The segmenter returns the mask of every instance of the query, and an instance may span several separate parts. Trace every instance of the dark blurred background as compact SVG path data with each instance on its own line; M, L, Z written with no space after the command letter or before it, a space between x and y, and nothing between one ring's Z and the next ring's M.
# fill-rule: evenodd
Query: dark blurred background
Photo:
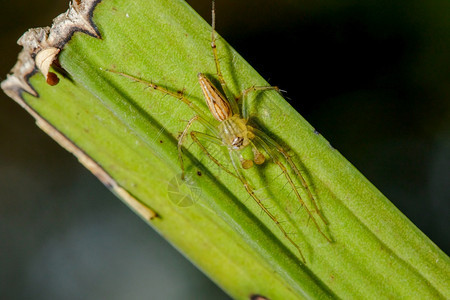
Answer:
M286 91L292 105L411 220L445 252L450 250L449 212L450 184L450 4L449 0L369 1L319 1L219 0L217 4L217 29L271 84L278 85ZM36 127L32 118L12 100L0 93L0 295L4 299L47 299L52 298L75 299L227 299L226 295L118 200L70 155ZM0 7L0 54L0 77L2 81L13 65L20 50L15 41L27 28L50 25L54 17L67 9L67 1L2 0ZM189 0L189 4L210 22L210 0Z

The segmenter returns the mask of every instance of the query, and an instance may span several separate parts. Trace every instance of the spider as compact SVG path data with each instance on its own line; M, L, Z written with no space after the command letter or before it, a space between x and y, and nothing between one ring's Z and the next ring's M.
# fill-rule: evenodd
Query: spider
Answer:
M313 196L304 178L289 154L282 146L262 130L249 125L249 116L245 101L239 101L251 92L272 90L280 92L279 88L275 86L253 86L244 90L239 97L235 98L229 91L221 71L216 44L215 17L215 1L212 0L212 22L211 45L217 74L223 93L202 73L198 73L197 77L205 100L210 112L218 123L215 127L203 111L186 97L183 92L174 92L153 83L122 72L107 70L145 85L164 94L179 99L191 108L196 113L187 123L186 127L178 137L178 156L181 168L181 178L185 180L185 168L183 158L183 142L188 134L208 158L227 173L239 180L249 195L275 224L287 240L297 249L304 264L305 259L299 245L293 240L277 218L263 203L245 177L243 170L251 168L255 165L263 165L267 159L266 155L279 167L300 204L305 210L319 232L328 242L332 241L321 229L311 209L307 207L285 165L279 158L283 157L294 173L301 180L302 185L321 220L326 224L326 220L321 213ZM232 172L210 153L201 140L221 146L226 147L233 168ZM202 123L213 135L191 130L191 126L196 122ZM253 159L245 159L240 152L247 147L251 147ZM265 151L265 155L259 149ZM237 103L241 102L241 107Z

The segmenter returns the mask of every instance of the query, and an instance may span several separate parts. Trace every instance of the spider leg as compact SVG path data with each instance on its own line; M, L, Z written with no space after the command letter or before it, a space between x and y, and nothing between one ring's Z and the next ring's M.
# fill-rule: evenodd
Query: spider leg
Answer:
M215 137L201 132L195 131L191 131L190 134L192 139L208 157L210 159L218 166L226 172L236 178L239 178L236 174L232 172L220 163L206 148L200 141L200 138L216 144L222 146L223 146L221 140Z
M313 204L315 210L321 219L325 224L329 224L325 218L322 214L318 206L316 201L309 188L309 187L301 173L289 154L274 140L261 130L252 127L252 131L261 139L266 143L271 145L276 148L276 149L286 160L297 176L301 181L303 187L306 191Z
M144 80L134 76L121 72L115 70L105 69L105 71L116 74L147 86L147 87L160 92L163 94L168 95L180 100L193 110L199 117L199 121L211 130L215 131L214 126L209 123L202 110L184 95L183 91L179 91L175 92L158 85L152 82Z
M276 86L253 86L251 87L246 89L238 96L235 99L236 102L242 101L241 106L242 115L245 120L249 119L248 107L248 103L245 99L246 95L252 92L259 91L274 90L280 93L280 89Z
M285 166L279 159L277 153L272 150L269 146L262 138L255 134L254 141L261 146L274 162L276 164L277 164L282 171L290 185L300 203L305 209L309 217L312 221L319 232L327 241L332 242L330 238L322 231L312 213L303 200L300 195L297 188L294 183Z
M294 241L288 234L281 224L281 223L267 208L257 196L249 183L242 174L242 173L239 167L237 167L241 165L236 160L234 151L228 148L231 161L234 168L236 172L238 178L244 186L247 192L264 212L268 216L269 216L285 237L298 251L304 264L306 262L302 252L298 244L294 242Z
M182 171L181 178L183 181L185 178L185 172L183 156L182 150L182 146L184 139L187 134L189 130L189 129L195 121L199 120L199 116L197 115L196 115L190 119L187 124L181 135L179 136L178 141L177 147L178 151L178 157Z
M228 89L222 73L221 70L218 55L216 42L215 19L215 1L213 0L212 3L212 22L211 27L212 25L211 42L211 46L213 53L215 64L218 79L227 98L230 103L232 111L235 114L239 113L239 108L237 104L235 99Z

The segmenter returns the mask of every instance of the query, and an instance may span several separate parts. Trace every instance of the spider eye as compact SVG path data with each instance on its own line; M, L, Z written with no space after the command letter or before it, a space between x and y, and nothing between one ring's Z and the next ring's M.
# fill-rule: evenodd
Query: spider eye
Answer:
M240 148L243 144L244 138L242 137L236 137L233 139L232 146L236 148Z

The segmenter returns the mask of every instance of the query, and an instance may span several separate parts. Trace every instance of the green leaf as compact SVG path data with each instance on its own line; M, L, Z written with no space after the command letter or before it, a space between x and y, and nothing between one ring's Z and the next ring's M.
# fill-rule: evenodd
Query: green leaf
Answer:
M77 32L64 47L59 56L60 64L67 74L59 74L60 83L50 87L40 73L32 76L29 81L39 94L39 98L23 93L25 102L36 114L41 126L80 158L101 179L140 214L147 212L146 220L234 298L247 299L252 295L262 295L271 299L324 298L410 298L425 299L450 297L450 266L448 258L320 135L275 91L251 93L248 99L251 123L289 149L306 180L328 224L321 223L317 213L313 214L320 227L334 242L328 242L311 222L276 165L270 161L244 172L246 178L256 190L258 195L300 248L306 260L305 264L293 244L282 234L275 224L249 196L241 182L218 168L191 140L186 140L184 152L189 188L178 180L181 172L177 149L178 135L196 113L181 101L122 76L104 70L113 69L146 80L175 92L181 91L205 113L209 113L197 81L197 72L203 72L214 78L216 71L210 45L211 29L184 1L151 0L127 1L104 0L94 9L93 20L100 33L101 39ZM223 75L232 94L237 96L245 89L255 85L269 85L222 38L217 43ZM208 150L230 168L230 160L221 149L208 144ZM299 188L303 199L309 199L304 189ZM204 128L198 124L192 128L205 132Z

